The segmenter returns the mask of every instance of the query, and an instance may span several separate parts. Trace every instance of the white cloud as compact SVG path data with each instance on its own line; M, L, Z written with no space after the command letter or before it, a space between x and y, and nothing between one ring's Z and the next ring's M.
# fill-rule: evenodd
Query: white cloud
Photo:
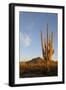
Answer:
M26 33L20 32L20 44L24 46L25 47L29 47L31 43L31 39L29 35Z

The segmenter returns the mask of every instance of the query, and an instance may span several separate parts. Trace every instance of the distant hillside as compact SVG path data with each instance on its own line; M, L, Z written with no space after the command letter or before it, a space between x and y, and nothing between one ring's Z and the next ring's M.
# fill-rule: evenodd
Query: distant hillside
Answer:
M38 57L39 58L35 58L27 62L28 63L37 63L44 62L44 60L42 58Z
M38 57L36 58L35 58L29 61L24 62L20 62L19 67L20 65L20 75L21 79L23 77L36 77L49 76L57 76L58 74L58 61L52 61L54 60L48 61L41 59L43 58Z

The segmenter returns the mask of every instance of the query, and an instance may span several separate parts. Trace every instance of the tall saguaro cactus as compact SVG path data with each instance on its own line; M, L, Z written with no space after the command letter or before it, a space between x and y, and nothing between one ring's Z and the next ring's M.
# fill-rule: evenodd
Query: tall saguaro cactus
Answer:
M44 42L43 41L42 32L40 32L41 37L41 41L42 49L42 54L44 60L44 43L43 45Z
M47 61L52 60L52 57L54 53L53 44L53 33L52 31L49 37L49 31L48 33L49 28L48 27L48 23L47 25L47 30L46 35L46 39L47 40L43 39L43 35L42 32L40 33L41 37L41 41L42 49L42 55L43 59Z

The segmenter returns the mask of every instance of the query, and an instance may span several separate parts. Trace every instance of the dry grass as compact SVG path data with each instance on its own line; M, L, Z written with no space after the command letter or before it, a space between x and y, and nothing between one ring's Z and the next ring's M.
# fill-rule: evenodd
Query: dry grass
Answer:
M36 77L49 76L57 76L58 72L58 62L56 61L49 61L45 62L47 61L42 59L43 58L37 57L39 58L35 58L30 61L24 62L20 62L19 66L20 64L19 68L20 66L20 75L21 79L23 77Z

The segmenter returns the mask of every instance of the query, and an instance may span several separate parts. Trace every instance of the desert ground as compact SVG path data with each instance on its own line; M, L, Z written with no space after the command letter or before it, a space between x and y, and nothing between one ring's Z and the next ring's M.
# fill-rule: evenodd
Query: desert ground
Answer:
M53 76L57 76L58 74L58 61L57 60L53 61L55 60L46 60L48 61L41 59L43 58L38 57L36 58L35 58L29 61L24 62L20 61L22 62L19 62L19 69L20 73L19 71L20 75L20 78L27 78L30 77L28 78L33 77L44 77Z

